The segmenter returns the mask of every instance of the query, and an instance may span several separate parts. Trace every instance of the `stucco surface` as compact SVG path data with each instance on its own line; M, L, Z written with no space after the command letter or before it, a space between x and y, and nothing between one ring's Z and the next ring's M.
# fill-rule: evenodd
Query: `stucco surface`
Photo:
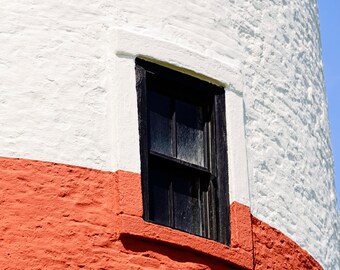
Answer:
M310 253L327 269L339 269L340 262L339 215L336 209L333 163L330 146L327 107L323 78L317 9L315 0L275 0L253 1L216 0L212 1L195 0L183 1L147 0L140 2L132 0L60 1L42 1L5 0L0 11L0 127L0 155L54 161L100 169L113 169L119 166L119 154L129 156L130 151L138 152L136 135L137 125L131 132L134 136L126 151L117 153L114 146L122 141L120 133L129 135L130 122L136 126L136 101L132 100L126 111L112 100L120 97L115 94L115 80L121 76L120 61L115 61L114 48L116 28L177 45L217 61L221 67L228 67L228 83L230 88L243 94L247 147L248 169L252 213L289 236ZM125 78L129 81L119 86L133 88L134 78ZM198 69L210 71L204 61ZM123 97L125 106L129 97L136 98L128 93ZM135 172L140 164L130 164ZM214 77L213 71L208 75Z
M6 0L1 3L0 17L1 22L0 31L0 123L1 129L0 156L23 157L82 165L90 167L103 168L110 159L109 154L109 122L107 118L108 102L108 77L107 64L110 53L107 30L113 19L113 4L108 1L70 1L57 1L53 0L48 2L15 0L10 2Z
M0 250L0 269L115 269L137 269L149 270L153 269L222 270L280 269L321 270L320 265L305 251L290 239L263 222L251 216L249 207L235 202L231 205L231 228L232 234L231 245L227 246L217 242L166 227L147 222L142 219L142 203L140 174L123 171L108 172L62 164L20 159L0 158L0 210L3 216L0 220L1 241ZM139 195L134 196L137 190Z

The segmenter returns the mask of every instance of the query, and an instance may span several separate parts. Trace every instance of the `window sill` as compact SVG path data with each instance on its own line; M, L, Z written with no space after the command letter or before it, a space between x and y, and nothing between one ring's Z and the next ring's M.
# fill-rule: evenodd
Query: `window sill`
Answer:
M141 188L141 179L139 174L121 171L117 172L119 200L118 222L119 226L118 232L118 236L121 240L127 237L143 239L155 242L159 244L196 252L200 254L215 258L246 269L253 269L253 253L250 208L238 203L233 203L230 208L231 226L231 246L227 246L223 244L207 239L174 229L147 222L143 220ZM140 197L135 195L140 193Z

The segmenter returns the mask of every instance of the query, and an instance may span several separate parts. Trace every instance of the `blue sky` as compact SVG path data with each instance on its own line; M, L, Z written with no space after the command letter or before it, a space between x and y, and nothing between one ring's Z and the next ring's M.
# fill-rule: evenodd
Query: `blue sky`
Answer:
M336 183L338 198L338 208L340 212L340 131L340 57L340 1L336 0L318 0L322 43L322 47L325 79L328 98L329 114L331 129L331 133L332 145L335 163Z

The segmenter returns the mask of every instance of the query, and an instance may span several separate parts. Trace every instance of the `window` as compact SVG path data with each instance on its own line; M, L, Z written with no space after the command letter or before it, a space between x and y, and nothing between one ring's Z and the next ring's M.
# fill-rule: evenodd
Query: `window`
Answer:
M180 230L227 244L229 243L229 212L227 182L227 160L224 92L223 88L211 84L141 59L136 59L136 68L141 154L141 167L144 215L145 220Z

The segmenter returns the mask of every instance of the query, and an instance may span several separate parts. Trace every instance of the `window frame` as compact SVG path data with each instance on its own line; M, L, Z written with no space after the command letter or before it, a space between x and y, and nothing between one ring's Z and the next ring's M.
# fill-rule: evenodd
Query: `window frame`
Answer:
M225 102L225 93L223 88L171 69L153 63L136 57L135 63L136 75L136 82L138 105L138 115L140 142L141 170L143 205L144 212L143 217L145 221L156 223L149 219L149 174L148 174L150 150L149 145L148 123L147 82L147 73L155 73L161 82L168 81L176 81L177 85L185 86L195 89L201 97L209 97L213 99L213 125L214 141L213 154L215 161L215 176L217 180L216 205L218 209L216 239L205 237L206 238L230 245L230 216L229 203L228 180L227 145L226 123ZM171 158L165 157L173 161L196 170L202 170L203 168L175 158ZM188 91L185 98L192 98L192 91Z

